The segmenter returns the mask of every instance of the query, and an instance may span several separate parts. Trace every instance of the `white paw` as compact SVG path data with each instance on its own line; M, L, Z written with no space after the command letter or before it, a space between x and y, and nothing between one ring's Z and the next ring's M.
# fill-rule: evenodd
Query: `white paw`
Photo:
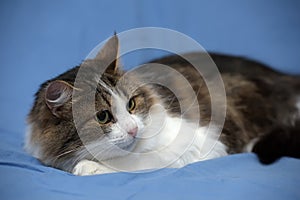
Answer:
M72 172L75 175L84 176L91 175L102 174L115 172L113 170L96 162L88 160L82 160L75 166Z

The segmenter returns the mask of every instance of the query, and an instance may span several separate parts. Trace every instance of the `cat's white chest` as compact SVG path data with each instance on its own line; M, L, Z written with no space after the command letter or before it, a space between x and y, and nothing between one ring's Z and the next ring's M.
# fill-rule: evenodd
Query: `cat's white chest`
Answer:
M167 116L164 121L163 126L158 129L151 127L146 128L138 140L135 148L133 152L127 155L97 163L86 161L78 163L73 172L78 175L86 175L108 173L112 172L125 171L129 172L145 170L152 170L164 168L179 168L191 163L219 157L227 155L226 146L218 140L217 128L200 127L196 124L188 122L179 118L174 118Z
M226 146L219 141L219 136L218 129L212 126L210 127L202 127L190 122L176 118L170 118L168 128L161 134L169 135L173 133L177 133L176 138L168 137L173 139L173 141L167 149L170 150L167 154L173 156L172 160L175 161L168 167L182 167L188 164L195 162L219 157L227 155Z
M124 157L113 160L106 163L116 169L120 169L122 171L134 171L154 169L158 169L167 167L178 168L194 162L215 158L227 155L226 146L218 140L218 135L215 128L208 129L207 127L200 127L196 124L188 122L179 118L166 117L162 127L158 130L150 127L146 129L138 142L136 147L133 152Z

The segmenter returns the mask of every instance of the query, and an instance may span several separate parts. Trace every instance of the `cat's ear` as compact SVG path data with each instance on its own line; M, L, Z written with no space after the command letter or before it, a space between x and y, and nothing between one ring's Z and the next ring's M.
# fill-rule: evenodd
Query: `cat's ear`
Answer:
M50 82L46 88L45 95L45 101L50 110L51 110L52 114L59 117L60 113L59 108L71 100L73 90L73 86L72 86L68 83L64 81L59 80L55 80L57 81Z
M104 45L100 51L98 53L94 59L96 61L102 62L105 61L109 62L110 65L106 68L106 71L109 71L114 73L115 75L119 69L119 41L118 37L115 33Z

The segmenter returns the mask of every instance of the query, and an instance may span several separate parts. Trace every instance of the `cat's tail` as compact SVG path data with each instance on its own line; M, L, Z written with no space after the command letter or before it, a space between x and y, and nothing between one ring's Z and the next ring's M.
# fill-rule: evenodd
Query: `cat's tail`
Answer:
M256 153L261 163L266 164L270 164L274 162L280 158L285 156L297 158L300 158L300 120L298 120L293 127L279 127L275 128L269 133L264 136L257 141L252 150L255 154Z

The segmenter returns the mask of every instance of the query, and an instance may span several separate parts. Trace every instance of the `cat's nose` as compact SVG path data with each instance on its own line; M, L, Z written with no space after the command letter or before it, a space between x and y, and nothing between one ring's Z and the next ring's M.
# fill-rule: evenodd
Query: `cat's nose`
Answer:
M136 127L133 128L128 131L128 134L134 137L137 135L138 128Z

